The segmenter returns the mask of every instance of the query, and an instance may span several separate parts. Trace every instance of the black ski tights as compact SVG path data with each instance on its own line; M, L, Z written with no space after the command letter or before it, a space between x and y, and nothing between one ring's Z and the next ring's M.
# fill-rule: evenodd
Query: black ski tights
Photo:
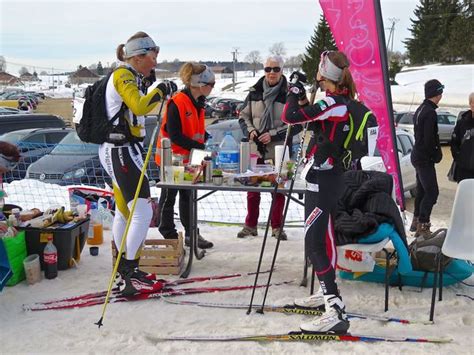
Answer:
M305 245L306 255L310 257L311 262L314 267L322 289L324 294L330 294L339 295L335 279L336 278L335 271L337 259L333 220L336 210L338 200L341 195L343 187L342 174L329 170L320 170L310 169L306 178L308 184L305 199Z

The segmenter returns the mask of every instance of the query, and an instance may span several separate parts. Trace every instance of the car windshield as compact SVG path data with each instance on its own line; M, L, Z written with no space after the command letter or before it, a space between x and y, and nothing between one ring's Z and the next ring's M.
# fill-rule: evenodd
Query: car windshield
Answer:
M455 125L457 120L457 117L453 115L448 115L446 116L448 120L450 125Z
M56 147L52 150L51 154L57 155L79 154L84 155L94 155L98 154L98 149L99 145L95 144L85 143L81 141L75 132L71 132L65 136Z
M24 137L30 133L30 132L13 131L4 134L0 136L0 141L5 141L11 143L16 143L24 139Z

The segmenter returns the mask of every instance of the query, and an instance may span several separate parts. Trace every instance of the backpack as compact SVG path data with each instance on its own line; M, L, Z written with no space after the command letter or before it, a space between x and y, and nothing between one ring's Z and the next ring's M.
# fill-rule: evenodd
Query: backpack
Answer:
M130 128L128 123L124 116L127 107L124 102L118 112L110 119L108 119L106 105L106 89L108 81L113 72L111 72L105 77L96 82L85 90L82 118L75 128L78 136L84 142L97 144L101 144L106 142L118 144L123 144L127 142L132 142L140 140L131 134ZM119 122L116 126L114 123L119 118Z
M346 169L350 167L351 164L356 162L368 154L368 129L377 127L377 120L371 111L364 105L360 102L355 100L351 100L346 104L349 112L349 131L344 142L343 164Z
M411 243L409 247L411 263L414 270L435 272L437 266L436 259L441 252L442 246L446 237L447 229L439 229L431 234L429 238L425 239L421 236ZM442 265L444 269L451 261L451 258L444 256Z

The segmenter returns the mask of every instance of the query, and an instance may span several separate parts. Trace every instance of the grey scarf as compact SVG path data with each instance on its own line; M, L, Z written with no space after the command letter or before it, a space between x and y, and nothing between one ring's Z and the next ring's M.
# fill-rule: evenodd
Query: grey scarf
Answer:
M259 131L262 133L274 128L274 111L273 107L274 102L278 95L280 91L283 80L280 79L279 83L271 88L265 79L263 82L263 102L265 107L260 123Z

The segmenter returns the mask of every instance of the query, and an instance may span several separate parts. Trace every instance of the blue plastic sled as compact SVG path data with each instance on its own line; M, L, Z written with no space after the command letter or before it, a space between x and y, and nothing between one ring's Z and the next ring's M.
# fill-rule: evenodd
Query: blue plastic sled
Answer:
M3 288L11 277L12 277L13 273L10 267L8 257L3 243L0 239L0 292L1 292Z
M415 270L402 274L398 274L398 266L392 273L390 277L390 285L398 285L400 280L402 286L405 285L419 287L433 287L434 273L432 272L416 271ZM443 286L448 286L466 279L472 275L473 271L473 267L467 262L463 260L453 259L444 270L443 277ZM340 271L339 274L342 279L371 282L384 283L385 281L385 268L378 265L375 265L374 271L360 275L350 272Z

